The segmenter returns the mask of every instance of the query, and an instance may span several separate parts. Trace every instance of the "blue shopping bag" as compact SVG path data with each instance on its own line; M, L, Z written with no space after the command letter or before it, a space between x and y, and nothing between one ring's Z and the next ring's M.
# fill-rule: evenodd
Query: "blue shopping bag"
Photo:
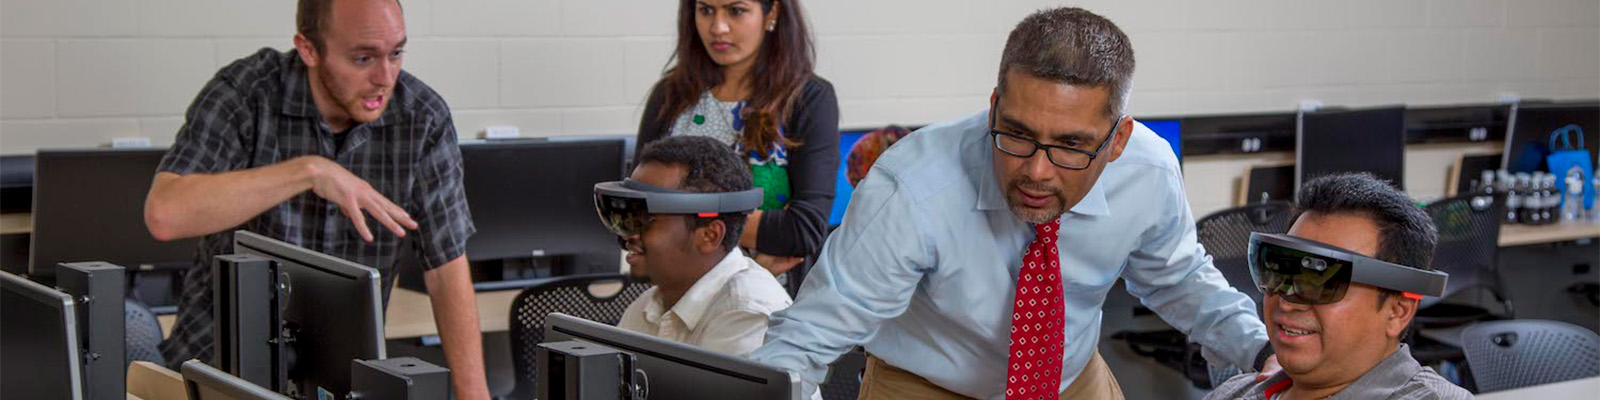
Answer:
M1593 209L1596 194L1594 188L1589 183L1594 176L1594 165L1584 141L1584 133L1581 127L1575 124L1568 124L1552 132L1549 137L1549 147L1553 152L1546 157L1547 165L1552 174L1556 175L1556 187L1564 204L1567 178L1575 175L1579 177L1579 181L1583 191L1583 207L1587 209ZM1574 146L1573 137L1577 138Z

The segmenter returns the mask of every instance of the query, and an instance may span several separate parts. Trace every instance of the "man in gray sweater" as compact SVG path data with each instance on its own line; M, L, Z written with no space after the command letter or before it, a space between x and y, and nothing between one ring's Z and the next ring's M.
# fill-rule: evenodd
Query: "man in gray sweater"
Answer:
M1262 319L1283 370L1260 382L1254 373L1237 376L1220 385L1205 399L1470 399L1473 395L1417 363L1400 339L1411 323L1422 295L1439 296L1445 288L1447 275L1429 268L1438 236L1430 218L1399 189L1368 174L1337 174L1313 180L1299 190L1296 201L1297 218L1287 235L1253 234L1250 240L1251 275L1263 295Z

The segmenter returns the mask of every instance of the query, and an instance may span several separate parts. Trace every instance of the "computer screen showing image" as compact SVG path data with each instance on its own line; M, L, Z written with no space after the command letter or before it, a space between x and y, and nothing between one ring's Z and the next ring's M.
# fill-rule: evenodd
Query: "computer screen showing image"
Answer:
M1167 142L1174 154L1181 163L1183 158L1181 133L1182 123L1181 119L1171 118L1173 119L1140 119L1138 121L1150 129Z
M852 195L854 187L848 179L849 168L848 159L852 148L860 139L871 131L858 130L841 132L839 144L840 160L840 167L837 172L834 203L829 218L829 226L835 226L840 225Z

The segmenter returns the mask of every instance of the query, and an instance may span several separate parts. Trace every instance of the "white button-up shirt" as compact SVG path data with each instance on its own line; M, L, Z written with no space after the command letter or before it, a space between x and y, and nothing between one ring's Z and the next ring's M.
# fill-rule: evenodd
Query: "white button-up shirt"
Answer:
M739 250L735 249L696 282L671 309L666 309L662 303L657 288L648 289L628 307L617 327L725 354L743 357L762 345L770 315L789 306L792 300L773 275Z

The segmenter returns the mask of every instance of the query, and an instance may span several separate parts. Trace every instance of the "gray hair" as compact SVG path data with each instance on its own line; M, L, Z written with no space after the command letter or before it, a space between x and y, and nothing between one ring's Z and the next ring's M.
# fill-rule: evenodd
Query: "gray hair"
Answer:
M1115 24L1103 17L1083 9L1074 7L1043 10L1026 17L1009 34L1000 64L999 83L1004 88L1007 72L1016 70L1047 80L1076 86L1107 87L1111 96L1106 105L1106 112L1112 119L1122 115L1131 92L1131 82L1135 67L1134 53L1129 39Z

